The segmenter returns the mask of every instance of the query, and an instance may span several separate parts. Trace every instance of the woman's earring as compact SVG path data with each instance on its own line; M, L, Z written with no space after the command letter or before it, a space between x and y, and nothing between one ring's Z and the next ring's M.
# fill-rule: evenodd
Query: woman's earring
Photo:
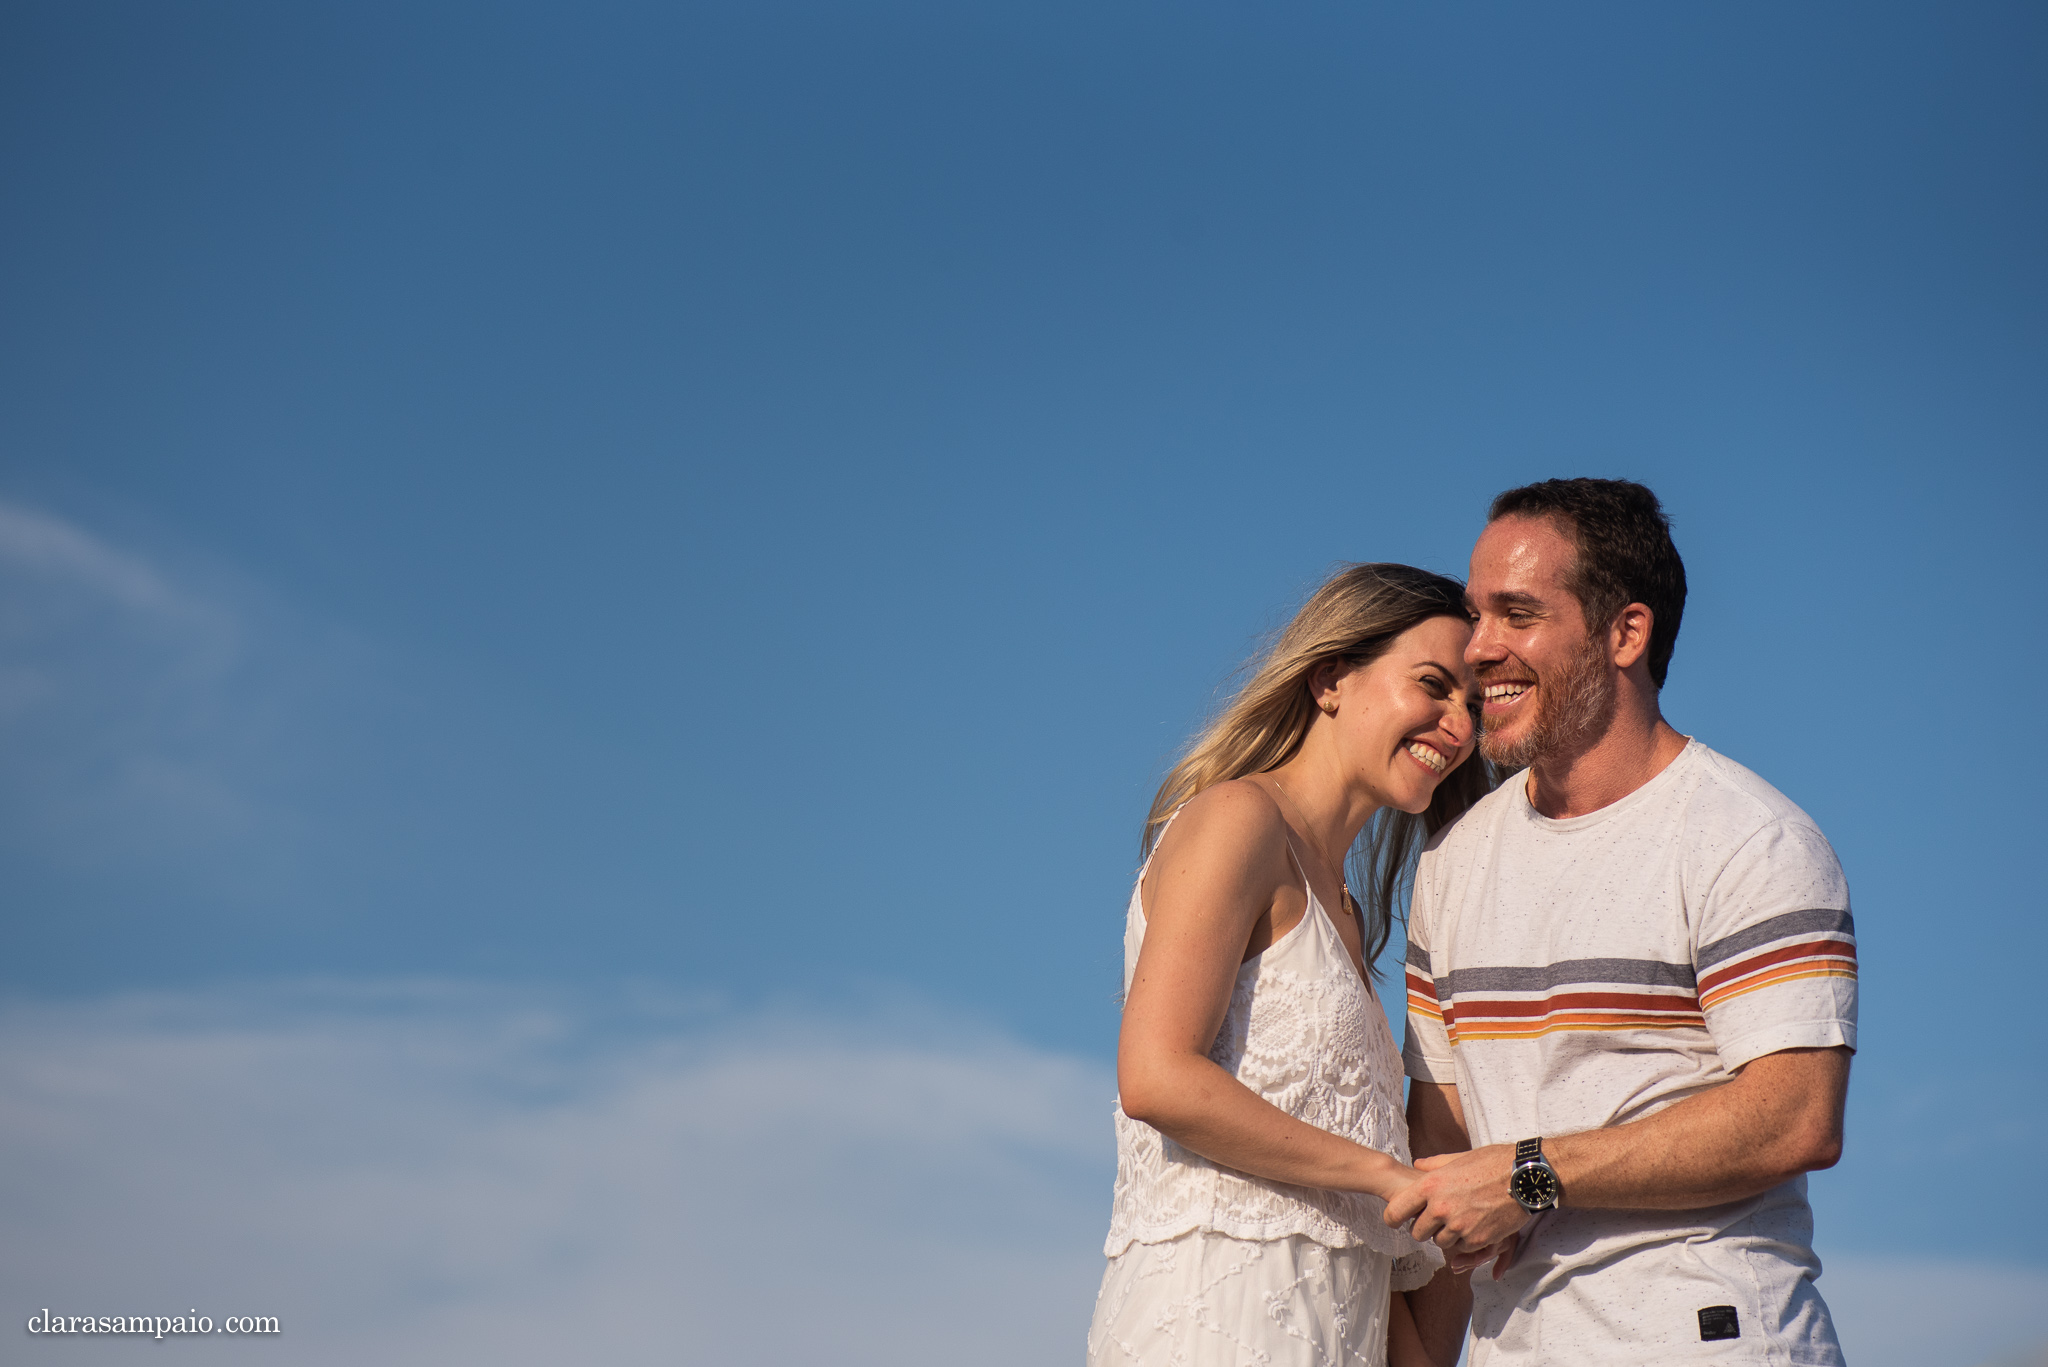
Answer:
M1336 715L1337 710L1337 706L1333 701L1324 700L1319 704L1323 712L1327 715L1332 716Z

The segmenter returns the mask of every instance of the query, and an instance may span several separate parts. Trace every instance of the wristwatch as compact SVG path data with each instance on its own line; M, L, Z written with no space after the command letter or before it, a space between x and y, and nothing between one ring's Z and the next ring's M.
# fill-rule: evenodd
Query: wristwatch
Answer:
M1514 1163L1509 1180L1509 1192L1527 1211L1534 1212L1557 1208L1563 1191L1558 1177L1542 1154L1541 1138L1530 1138L1519 1142L1515 1148Z

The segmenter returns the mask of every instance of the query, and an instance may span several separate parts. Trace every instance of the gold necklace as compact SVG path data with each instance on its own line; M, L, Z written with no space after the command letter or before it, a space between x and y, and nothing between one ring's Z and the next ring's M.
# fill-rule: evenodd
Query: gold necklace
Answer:
M1351 893L1340 863L1337 867L1342 909L1350 913L1358 924L1362 946L1365 930L1365 924L1362 908ZM1298 805L1286 791L1276 775L1269 773L1262 776L1270 779L1275 789L1290 807L1294 807L1297 815L1304 815ZM1319 857L1323 857L1321 851L1317 851ZM1308 843L1304 836L1304 843Z

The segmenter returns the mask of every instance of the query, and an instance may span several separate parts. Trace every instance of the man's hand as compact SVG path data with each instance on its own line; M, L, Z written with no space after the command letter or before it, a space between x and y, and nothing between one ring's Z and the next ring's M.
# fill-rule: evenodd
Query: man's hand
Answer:
M1503 1255L1499 1245L1519 1234L1531 1216L1508 1192L1513 1155L1512 1146L1496 1145L1465 1152L1421 1159L1414 1166L1424 1174L1389 1200L1384 1218L1389 1227L1399 1228L1413 1220L1412 1237L1420 1241L1437 1243L1456 1264L1475 1267L1483 1253L1496 1260Z

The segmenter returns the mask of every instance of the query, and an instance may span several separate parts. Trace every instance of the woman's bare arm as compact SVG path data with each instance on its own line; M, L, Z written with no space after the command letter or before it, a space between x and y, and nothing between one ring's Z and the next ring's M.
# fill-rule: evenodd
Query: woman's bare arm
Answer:
M1241 780L1211 787L1188 804L1162 839L1142 891L1147 918L1144 942L1124 1008L1118 1055L1118 1086L1123 1111L1216 1163L1271 1180L1389 1197L1415 1179L1415 1170L1387 1156L1294 1118L1259 1097L1208 1058L1253 932L1262 917L1287 901L1281 890L1299 887L1282 820L1272 800L1256 784Z

